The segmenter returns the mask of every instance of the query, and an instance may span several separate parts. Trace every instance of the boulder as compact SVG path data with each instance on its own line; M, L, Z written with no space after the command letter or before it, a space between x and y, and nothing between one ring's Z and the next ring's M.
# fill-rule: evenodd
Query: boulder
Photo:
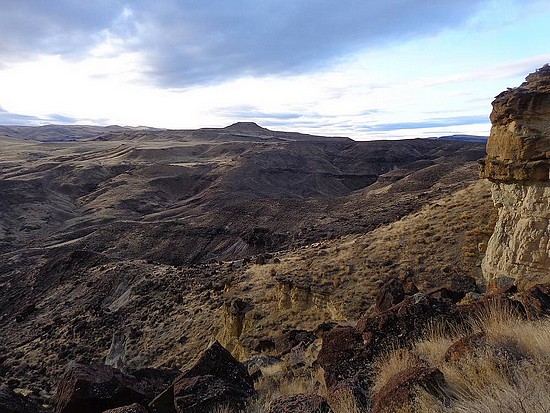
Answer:
M113 367L105 365L85 365L77 363L70 363L59 384L55 398L55 413L62 413L98 413L111 409L131 405L135 403L145 406L167 387L171 385L173 381L181 372L174 370L152 369L143 369L135 371L133 375L128 375Z
M174 400L174 388L173 384L172 384L151 401L148 406L149 412L154 413L176 413L176 410Z
M251 379L245 366L239 362L218 342L214 340L214 343L206 350L202 354L193 366L183 372L182 376L187 378L192 377L206 375L212 375L221 379L229 382L242 389L245 394L254 395L254 387Z
M402 346L422 336L430 324L439 320L444 320L446 326L450 329L455 325L463 322L463 318L451 299L439 298L421 293L417 293L413 296L406 296L404 300L384 313L363 318L358 321L356 328L361 334L374 357L392 346Z
M325 382L330 392L340 384L345 381L352 386L367 387L368 379L370 373L373 353L371 348L365 345L361 332L350 326L339 326L331 330L324 335L321 349L318 355L317 361L324 371Z
M317 326L318 327L314 330L314 334L319 338L323 338L326 333L330 331L338 325L338 323L331 321L327 321L329 322L324 322Z
M450 298L457 302L463 299L467 293L479 293L480 291L477 285L476 279L470 276L462 275L460 276L454 276L449 279L445 285L446 288L448 289Z
M174 402L177 413L210 413L214 411L216 407L225 406L229 406L235 409L243 408L246 401L250 395L247 389L244 389L232 383L212 375L203 375L192 377L179 377L174 384Z
M36 413L40 411L38 406L33 402L22 396L14 392L10 389L6 387L2 387L0 390L0 413Z
M550 314L550 284L538 284L518 294L518 298L525 310L528 317L532 319L541 318Z
M326 400L322 396L307 394L298 394L298 395L279 397L271 402L269 413L293 413L297 412L304 413L332 413L332 411Z
M228 405L235 408L242 408L249 397L255 394L253 380L245 366L234 358L219 342L215 341L208 349L204 351L196 362L182 373L170 387L153 401L150 406L151 410L158 413L173 412L192 412L196 413L209 412L217 405Z
M443 399L448 398L444 391L446 384L444 377L441 371L436 368L426 367L411 367L393 376L382 388L379 392L372 397L373 403L372 413L392 413L397 411L412 402L415 396L416 389L420 387L436 398Z
M300 344L307 346L316 340L317 336L313 333L305 330L292 330L285 332L280 336L275 339L275 349L278 354L281 355L285 354L292 350L295 347Z
M145 395L147 400L151 401L173 384L176 379L180 376L182 372L176 369L167 369L143 368L132 372L132 376L137 379L135 386L140 392Z
M147 396L141 392L138 386L138 381L134 377L126 375L119 370L105 365L86 365L75 363L70 363L58 386L55 398L55 413L101 413L106 410L133 404L134 403L147 404Z
M149 413L147 409L141 405L136 403L129 405L112 409L106 410L102 413Z
M383 284L378 291L376 298L375 307L375 311L378 313L384 312L395 305L399 303L404 299L405 295L404 286L402 282L396 278L391 278Z

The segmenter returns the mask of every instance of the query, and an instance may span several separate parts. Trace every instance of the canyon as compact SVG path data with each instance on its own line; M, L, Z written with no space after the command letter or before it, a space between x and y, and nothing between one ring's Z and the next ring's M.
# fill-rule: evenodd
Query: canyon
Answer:
M460 136L427 139L358 142L342 137L325 137L270 130L247 121L225 127L194 130L77 126L1 127L0 198L0 322L2 329L0 368L0 405L10 403L22 412L209 412L225 403L235 409L253 409L273 389L292 383L298 389L249 412L323 411L395 411L415 399L411 389L418 384L443 408L453 404L452 377L445 368L476 347L493 350L492 338L472 327L471 319L499 302L530 323L546 318L550 310L549 166L550 150L550 70L547 65L527 77L525 84L498 95L493 105L490 140ZM427 336L436 322L445 334L458 333L460 337L446 338L442 362L416 353L416 341ZM376 382L376 370L391 348L409 360L382 385ZM337 407L345 393L357 410ZM517 357L529 361L529 353Z

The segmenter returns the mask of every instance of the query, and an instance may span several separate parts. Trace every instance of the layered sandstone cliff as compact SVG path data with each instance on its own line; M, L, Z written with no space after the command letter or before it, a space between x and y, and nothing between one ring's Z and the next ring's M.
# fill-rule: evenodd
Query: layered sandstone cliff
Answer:
M546 65L528 76L520 87L508 90L498 95L494 101L491 116L492 128L487 147L487 157L481 168L481 176L489 179L492 183L492 195L494 203L499 209L499 216L482 265L484 276L490 283L505 277L512 277L518 285L523 285L540 281L547 281L550 276L550 87L550 66Z

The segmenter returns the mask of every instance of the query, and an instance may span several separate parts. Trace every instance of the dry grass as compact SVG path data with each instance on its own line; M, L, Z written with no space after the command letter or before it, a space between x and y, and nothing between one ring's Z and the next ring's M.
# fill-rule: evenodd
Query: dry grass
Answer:
M343 390L328 396L327 399L334 413L364 413L357 404L356 400L351 391L345 391Z
M264 413L268 412L271 401L279 397L301 394L318 394L320 391L320 386L317 378L318 372L314 371L295 377L293 377L288 368L284 363L279 363L274 365L261 368L262 375L255 384L255 388L257 392L257 396L248 404L246 413Z
M377 363L375 365L375 378L372 391L376 393L394 376L410 367L418 366L419 362L419 357L406 349L399 349L385 355L378 359Z
M278 262L262 265L249 265L235 272L235 279L225 293L225 298L236 297L253 300L255 308L246 317L254 320L251 328L245 327L240 340L244 343L274 335L285 329L314 329L322 322L332 320L352 323L365 314L373 303L379 286L378 282L389 276L403 276L414 281L423 290L457 274L480 275L478 266L483 252L483 248L494 226L495 211L491 200L488 181L481 180L473 183L465 189L446 195L398 221L378 228L367 234L347 235L334 240L327 240L277 254ZM280 280L287 280L294 285L311 289L309 294L298 294L281 288ZM472 252L470 257L462 257L464 248Z
M452 403L447 407L419 388L415 402L403 410L409 412L493 413L508 412L526 412L541 413L550 412L550 318L539 320L524 320L505 307L495 307L471 322L473 331L483 331L486 338L486 344L474 352L453 363L444 362L444 356L448 346L461 337L457 334L449 335L439 334L435 328L430 337L417 343L411 352L428 364L438 367L443 373L448 384L448 395ZM380 360L375 383L376 388L387 381L388 377L407 367L415 357L402 350L398 350Z

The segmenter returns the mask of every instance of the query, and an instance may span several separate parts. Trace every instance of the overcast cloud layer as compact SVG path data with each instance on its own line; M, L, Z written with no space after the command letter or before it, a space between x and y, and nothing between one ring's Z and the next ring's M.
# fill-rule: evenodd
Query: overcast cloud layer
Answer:
M315 69L332 60L375 44L433 33L460 24L478 9L481 0L458 1L454 0L390 0L382 1L348 0L344 2L329 0L235 0L137 1L129 2L97 0L92 2L68 0L54 1L32 0L28 1L3 1L0 17L0 51L5 59L24 59L33 54L59 54L73 59L82 56L95 46L110 37L116 39L123 50L141 50L146 56L147 68L156 80L169 87L178 87L207 82L213 82L244 75L286 74Z
M526 74L550 60L550 3L546 0L348 0L344 1L324 0L162 0L154 1L0 0L0 123L24 124L65 123L112 123L177 128L225 125L240 120L255 121L272 129L297 130L311 133L345 135L362 139L425 136L452 133L488 134L491 98L505 88L518 85Z

